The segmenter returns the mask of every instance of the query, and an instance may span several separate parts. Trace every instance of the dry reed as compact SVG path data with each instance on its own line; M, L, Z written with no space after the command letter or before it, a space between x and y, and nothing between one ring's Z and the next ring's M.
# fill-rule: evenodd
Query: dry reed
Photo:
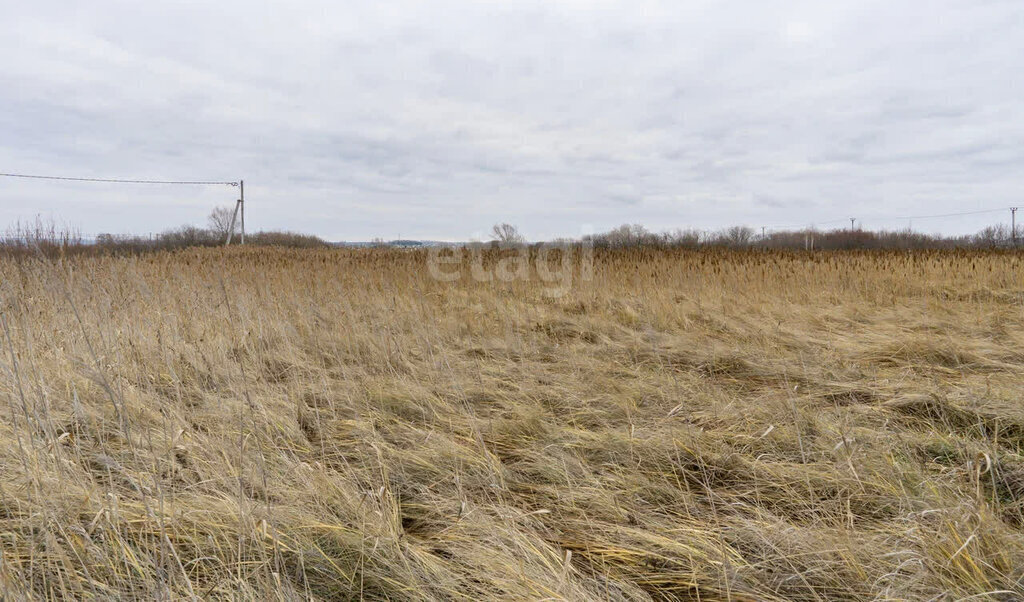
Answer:
M424 251L364 250L202 249L138 257L0 258L0 392L0 590L4 599L53 599L702 600L1022 599L1024 580L1024 289L1020 255L996 252L824 253L656 250L636 248L597 252L591 281L575 281L563 298L547 297L537 281L441 283L429 278Z

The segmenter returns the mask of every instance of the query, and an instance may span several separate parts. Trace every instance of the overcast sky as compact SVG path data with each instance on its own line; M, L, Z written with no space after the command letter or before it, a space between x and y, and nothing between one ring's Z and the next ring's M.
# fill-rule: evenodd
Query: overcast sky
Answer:
M0 22L0 172L93 177L246 180L248 229L299 229L333 239L408 238L456 239L482 235L497 221L515 222L530 239L574 234L636 221L656 230L679 227L790 226L856 217L866 226L958 233L1009 220L1009 212L916 221L894 218L1006 207L1024 201L1024 2L1017 0L734 2L606 0L297 2L202 1L165 3L94 0L87 3L4 2ZM0 223L42 215L75 225L85 232L152 232L187 222L202 224L213 205L234 203L236 189L58 183L0 178Z

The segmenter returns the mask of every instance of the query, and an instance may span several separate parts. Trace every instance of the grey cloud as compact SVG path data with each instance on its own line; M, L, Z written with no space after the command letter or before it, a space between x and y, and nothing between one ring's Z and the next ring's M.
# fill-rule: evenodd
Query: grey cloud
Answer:
M515 220L530 237L577 235L583 223L601 227L629 221L657 228L829 221L856 211L865 215L940 213L1013 203L1023 185L1024 111L1018 74L1024 66L1024 7L1018 3L960 0L898 4L875 0L833 3L545 1L498 4L455 1L371 3L287 2L150 5L101 0L87 7L45 2L9 6L0 27L0 170L51 174L247 180L252 226L307 230L336 239L393 235L459 239L499 221ZM53 212L88 229L152 231L182 221L202 222L210 206L232 200L224 191L56 187L30 182L4 182L0 192L0 221ZM982 222L950 218L921 225L956 232Z

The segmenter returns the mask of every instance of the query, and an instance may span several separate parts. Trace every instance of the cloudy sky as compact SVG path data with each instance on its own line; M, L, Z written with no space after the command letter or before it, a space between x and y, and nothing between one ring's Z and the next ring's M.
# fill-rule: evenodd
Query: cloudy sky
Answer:
M1009 220L1009 212L908 220L917 216L1008 207L1024 200L1024 4L1018 0L836 1L822 2L588 0L301 2L182 1L165 4L96 0L86 3L4 2L0 29L0 172L92 177L246 181L247 227L304 230L333 239L408 238L460 239L483 234L496 221L516 222L531 239L570 235L636 221L656 230L681 227L840 225L828 222L856 216L867 227L962 232ZM0 224L39 215L75 225L84 232L153 232L186 222L202 224L212 206L233 203L237 191L227 187L143 186L48 182L0 178Z

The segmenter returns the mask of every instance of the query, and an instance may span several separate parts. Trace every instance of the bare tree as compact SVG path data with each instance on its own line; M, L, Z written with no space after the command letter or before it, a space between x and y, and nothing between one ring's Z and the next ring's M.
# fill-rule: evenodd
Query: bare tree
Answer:
M235 211L230 207L225 206L216 208L208 215L208 222L209 230L220 240L226 239L229 233L232 229Z
M526 243L525 237L521 235L516 226L506 223L495 224L492 229L492 235L499 243L512 245Z
M999 225L989 226L976 233L972 238L973 245L983 248L1006 246L1012 239L1012 235L1009 228L1004 224L997 224Z
M596 245L617 247L634 246L649 244L657 244L662 240L659 236L649 231L643 226L639 224L624 224L605 233L594 235L588 238Z
M735 247L743 247L748 246L754 239L755 233L752 228L745 226L732 226L723 231L720 235L720 239L724 245Z

